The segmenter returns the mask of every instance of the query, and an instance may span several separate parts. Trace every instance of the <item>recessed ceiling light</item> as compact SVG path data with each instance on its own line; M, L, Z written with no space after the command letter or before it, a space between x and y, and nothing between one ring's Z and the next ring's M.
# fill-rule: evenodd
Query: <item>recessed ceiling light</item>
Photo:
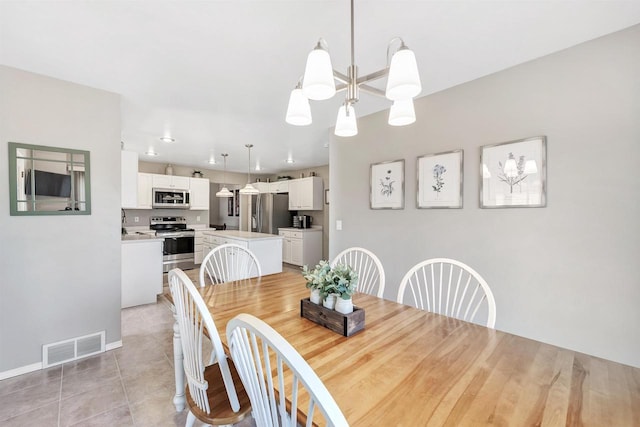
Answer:
M295 163L295 161L291 158L289 158L285 160L286 163L291 164Z
M161 137L160 140L167 143L171 143L175 142L175 139L170 137Z
M151 156L157 156L158 154L158 153L152 150L149 150L148 152L147 150L145 154Z
M208 160L207 163L213 165L217 164L216 163L215 159L213 158L212 158Z

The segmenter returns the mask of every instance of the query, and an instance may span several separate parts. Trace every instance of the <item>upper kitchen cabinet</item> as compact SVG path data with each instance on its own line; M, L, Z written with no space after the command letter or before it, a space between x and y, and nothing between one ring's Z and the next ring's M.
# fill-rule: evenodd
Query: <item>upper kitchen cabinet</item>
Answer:
M289 182L288 180L285 180L281 181L273 182L269 183L269 192L274 193L288 193L289 191Z
M153 183L152 174L146 173L139 173L138 176L138 186L137 184L138 202L137 209L152 209L152 193Z
M136 208L138 205L138 154L135 152L125 151L121 151L121 208Z
M189 186L190 190L190 210L209 210L209 198L210 192L209 183L209 179L205 178L188 178L190 182Z
M272 183L262 182L256 182L252 184L261 194L265 193L269 193L271 192L270 185Z
M185 190L189 190L190 186L190 177L168 175L152 174L152 188L176 189Z
M321 177L308 177L288 181L289 203L289 210L323 210L323 196L324 190L323 185L323 181Z

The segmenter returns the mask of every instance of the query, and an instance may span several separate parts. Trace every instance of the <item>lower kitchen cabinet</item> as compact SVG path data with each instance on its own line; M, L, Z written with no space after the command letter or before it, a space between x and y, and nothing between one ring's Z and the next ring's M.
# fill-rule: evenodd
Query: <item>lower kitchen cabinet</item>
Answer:
M146 240L139 240L123 241L121 251L121 307L124 308L143 304L156 303L157 295L163 293L163 239L148 239Z
M314 228L310 229L279 228L279 235L283 237L283 262L299 266L308 265L310 268L316 265L322 258L322 230Z

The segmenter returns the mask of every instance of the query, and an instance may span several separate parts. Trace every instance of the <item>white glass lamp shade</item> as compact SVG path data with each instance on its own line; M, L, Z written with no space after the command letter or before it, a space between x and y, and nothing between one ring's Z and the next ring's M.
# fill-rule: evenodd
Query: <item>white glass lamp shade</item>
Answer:
M223 186L223 188L215 194L217 198L218 197L223 198L228 198L233 197L233 193L225 186Z
M409 99L399 100L394 101L389 111L388 124L392 126L403 126L408 125L416 121L414 106L413 101L410 97Z
M392 57L386 89L386 97L391 100L409 99L418 95L421 91L421 84L415 56L413 52L406 48L402 48L395 53Z
M259 194L259 190L255 188L252 184L249 183L248 182L244 188L240 189L239 193L243 195L252 195Z
M358 133L356 117L354 108L351 106L348 107L348 115L344 105L339 108L336 122L335 131L334 130L335 135L343 137L348 137L356 135Z
M506 177L512 178L517 176L518 174L517 165L515 159L511 158L506 161L504 166L503 171Z
M309 102L307 97L303 93L302 89L296 88L291 91L286 116L286 122L292 125L303 126L311 124L312 120Z
M534 174L538 172L537 165L535 161L536 160L527 160L525 164L524 171L525 174Z
M302 90L304 94L308 99L317 100L325 100L331 98L336 92L332 66L329 54L326 50L320 47L317 47L310 52L307 59L303 81Z

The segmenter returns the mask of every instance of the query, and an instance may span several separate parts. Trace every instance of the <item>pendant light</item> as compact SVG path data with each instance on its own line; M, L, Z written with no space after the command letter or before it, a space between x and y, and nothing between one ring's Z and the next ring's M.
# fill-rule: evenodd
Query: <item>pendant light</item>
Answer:
M233 197L233 193L226 187L226 162L228 154L224 153L225 154L220 154L223 156L224 160L223 184L223 186L221 190L216 193L216 197L227 198Z
M245 187L240 190L240 194L245 195L254 195L259 194L259 190L254 187L251 183L251 157L250 155L253 144L247 144L244 146L248 148L248 160L249 158L248 167L248 181Z
M355 113L353 106L345 104L339 108L334 134L338 136L344 137L348 137L356 135L358 131L357 127L357 123Z
M413 99L409 98L408 99L398 100L394 101L389 111L388 124L392 126L402 126L414 123L416 119L414 106Z

